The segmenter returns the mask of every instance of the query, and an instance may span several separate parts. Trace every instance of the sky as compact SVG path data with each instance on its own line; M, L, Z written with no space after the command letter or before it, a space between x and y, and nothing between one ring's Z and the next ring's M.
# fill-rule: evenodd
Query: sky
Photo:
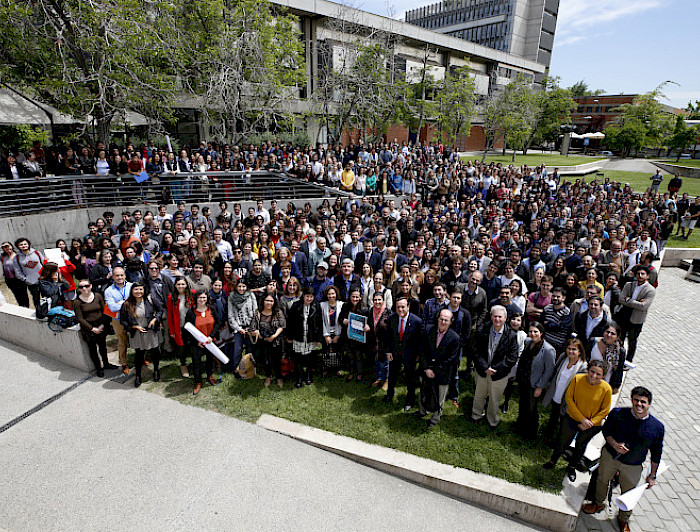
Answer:
M700 48L700 33L697 29L697 21L700 14L700 0L561 0L550 71L551 75L560 77L562 86L570 86L583 79L591 89L603 89L606 94L638 94L650 91L666 81L662 91L667 98L661 102L685 109L688 102L700 100L700 70L697 66L697 55ZM342 3L377 14L402 19L404 11L435 3L431 1L409 0L351 0Z

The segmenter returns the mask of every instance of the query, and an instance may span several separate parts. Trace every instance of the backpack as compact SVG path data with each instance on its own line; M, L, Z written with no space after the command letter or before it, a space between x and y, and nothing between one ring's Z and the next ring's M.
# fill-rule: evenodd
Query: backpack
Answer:
M58 306L50 309L47 316L48 318L48 325L51 330L55 332L60 332L64 329L77 325L78 321L74 312L63 307Z
M256 375L255 360L251 354L247 354L242 357L241 361L238 366L237 371L241 378L246 379L253 379Z

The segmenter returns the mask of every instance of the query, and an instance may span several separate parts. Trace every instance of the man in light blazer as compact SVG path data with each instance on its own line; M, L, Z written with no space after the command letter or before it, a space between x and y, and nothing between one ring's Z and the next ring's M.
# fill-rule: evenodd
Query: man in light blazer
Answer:
M628 343L627 356L627 360L631 362L636 351L638 338L641 333L649 309L656 295L656 289L648 282L649 278L649 267L642 265L638 265L634 268L636 281L625 284L620 296L620 305L631 309L631 314L629 317L629 323L624 323L620 324L622 328L622 342L626 336Z

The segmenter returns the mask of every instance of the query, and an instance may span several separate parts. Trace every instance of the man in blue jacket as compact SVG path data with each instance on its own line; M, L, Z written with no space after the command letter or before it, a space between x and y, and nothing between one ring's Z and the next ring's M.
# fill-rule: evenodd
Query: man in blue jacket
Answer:
M603 428L603 433L606 442L601 452L594 502L585 505L583 511L588 514L598 513L605 508L604 502L608 492L608 486L615 474L619 471L619 481L622 494L636 487L641 477L647 453L651 452L651 469L645 480L651 489L656 483L656 476L662 454L665 429L663 424L649 413L652 400L652 392L645 387L639 386L633 389L631 393L632 408L615 408L608 416ZM629 522L631 511L620 511L617 518L620 532L630 532Z

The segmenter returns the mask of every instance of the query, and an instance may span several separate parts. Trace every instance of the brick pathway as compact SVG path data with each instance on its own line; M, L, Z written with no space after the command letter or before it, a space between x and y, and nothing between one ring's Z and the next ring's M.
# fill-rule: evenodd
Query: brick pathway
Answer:
M685 271L677 268L665 268L660 272L659 288L640 339L635 361L640 366L628 372L617 406L630 406L628 395L634 386L644 385L654 393L652 412L666 427L663 458L671 466L653 489L647 491L634 511L630 524L632 531L656 532L667 531L687 532L700 530L700 401L700 367L696 366L700 349L700 284L684 280ZM577 532L590 531L617 531L616 509L609 509L595 516L588 516L582 513L578 521Z

